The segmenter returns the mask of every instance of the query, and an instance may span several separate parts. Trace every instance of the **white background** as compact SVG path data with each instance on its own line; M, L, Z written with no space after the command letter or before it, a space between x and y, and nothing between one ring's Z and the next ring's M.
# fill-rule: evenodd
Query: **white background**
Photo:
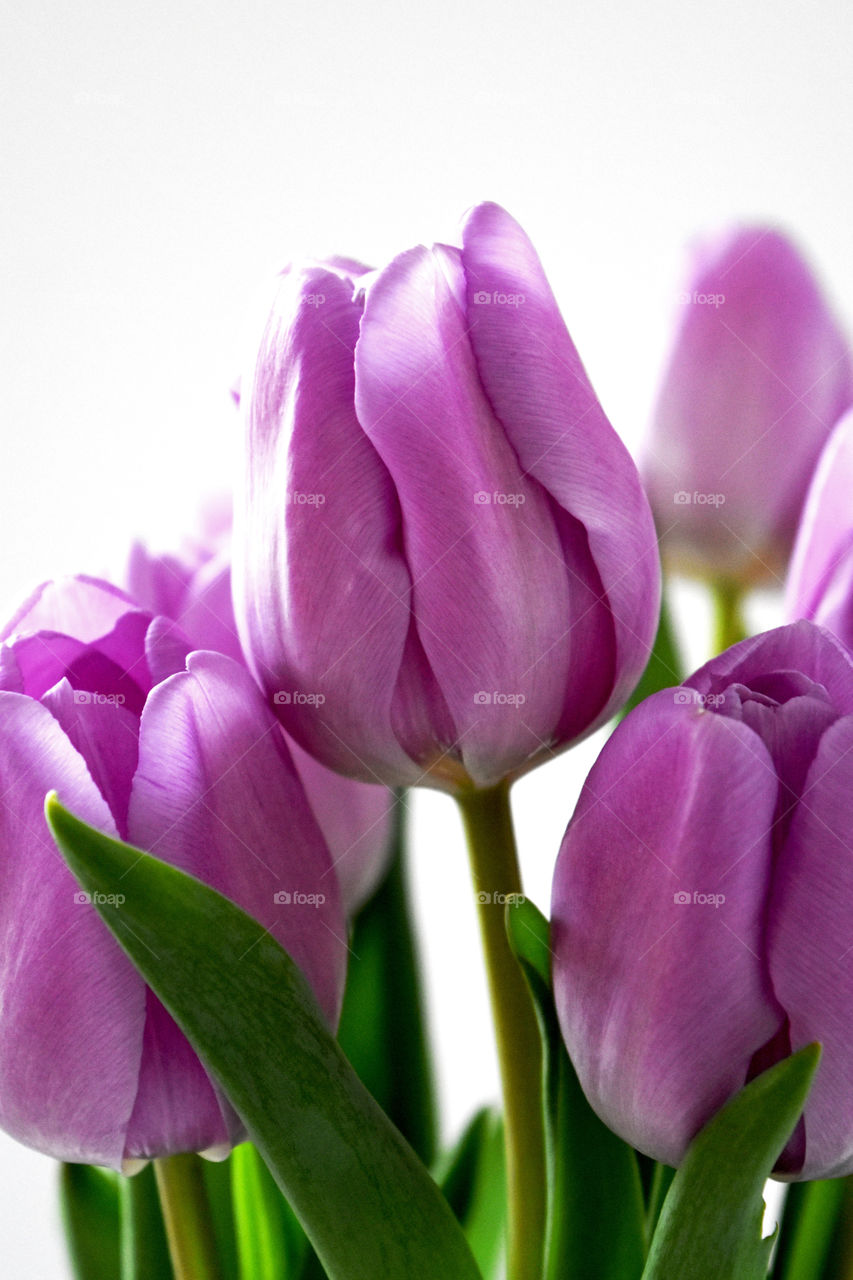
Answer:
M500 201L520 220L536 243L581 353L611 419L633 447L646 418L677 301L682 245L695 232L738 217L776 221L796 233L849 323L853 318L853 121L849 66L853 12L846 2L629 5L619 0L553 5L502 2L267 5L89 3L82 7L32 1L2 24L2 461L0 465L0 604L2 612L46 575L120 564L128 537L141 532L163 547L185 531L200 497L229 480L237 424L229 397L256 291L289 258L337 250L376 263L420 240L453 239L460 214L482 198ZM439 1044L449 1127L454 1130L478 1101L496 1094L496 1080L465 860L451 802L426 793L416 801L416 893L432 982L431 1013ZM3 1139L0 1143L0 1248L8 1277L65 1277L50 1162ZM547 908L552 861L592 751L586 747L519 784L515 797L529 895ZM690 634L696 662L706 656L701 616Z

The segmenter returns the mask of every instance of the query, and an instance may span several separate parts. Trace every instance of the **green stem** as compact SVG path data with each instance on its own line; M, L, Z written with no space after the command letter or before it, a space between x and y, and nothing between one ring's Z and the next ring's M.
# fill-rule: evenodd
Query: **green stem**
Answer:
M493 789L465 793L457 797L465 827L487 971L504 1100L508 1211L507 1280L537 1280L541 1272L541 1257L545 1218L544 1147L542 1108L541 1044L532 999L520 969L509 947L504 922L506 894L521 894L521 882L509 803L507 782Z
M172 1263L176 1280L223 1280L217 1256L200 1158L191 1154L181 1154L155 1160L154 1165Z
M738 584L726 579L719 579L712 586L714 609L714 631L713 636L714 656L746 638L749 633L742 611L743 588Z

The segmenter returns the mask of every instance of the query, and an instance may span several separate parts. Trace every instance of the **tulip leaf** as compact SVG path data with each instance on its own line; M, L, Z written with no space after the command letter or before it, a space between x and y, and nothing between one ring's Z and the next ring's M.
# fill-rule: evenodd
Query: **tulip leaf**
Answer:
M595 1276L597 1280L640 1280L645 1257L645 1208L635 1152L600 1121L584 1095L562 1039L552 995L549 923L531 902L520 901L507 907L507 930L511 946L525 974L536 1005L543 1042L547 1180L548 1193L543 1280L573 1280L581 1276Z
M338 1033L339 1043L366 1087L426 1164L434 1159L436 1147L436 1109L433 1073L428 1046L421 978L407 889L404 856L405 834L404 805L399 798L394 810L396 851L383 881L355 918L344 1001Z
M820 1047L812 1044L756 1077L711 1119L692 1142L666 1196L642 1280L670 1280L674 1276L696 1276L706 1280L765 1280L773 1238L762 1239L763 1186L801 1115L820 1056Z
M161 1280L173 1280L173 1270L153 1165L149 1164L131 1177L122 1177L120 1181L121 1221L121 1266L119 1274L122 1280L148 1280L149 1276Z
M830 1266L837 1226L845 1204L851 1193L851 1180L843 1178L791 1184L787 1192L779 1235L779 1242L772 1274L774 1280L828 1280L842 1272L833 1272Z
M456 1145L434 1168L434 1174L445 1197L462 1225L472 1251L485 1280L496 1276L505 1236L506 1220L506 1181L503 1125L500 1113L486 1106L475 1114Z
M60 1201L68 1248L75 1280L114 1280L119 1275L120 1239L119 1178L112 1171L86 1165L69 1163L60 1166Z
M283 1277L295 1277L300 1274L310 1247L306 1236L257 1150L251 1143L243 1143L234 1150L230 1158L240 1280L279 1280Z
M54 794L46 803L48 821L59 849L113 934L187 1036L244 1121L249 1134L303 1226L331 1280L467 1280L479 1280L479 1273L462 1231L430 1175L358 1079L329 1030L302 972L260 924L219 893L169 864L92 829L62 808Z

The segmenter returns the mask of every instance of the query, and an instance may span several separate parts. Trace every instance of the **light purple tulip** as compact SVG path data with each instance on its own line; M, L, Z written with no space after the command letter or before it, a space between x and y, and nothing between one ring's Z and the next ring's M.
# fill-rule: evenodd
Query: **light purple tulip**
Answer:
M682 689L660 691L636 708L617 728L588 777L558 857L553 894L555 995L565 1041L589 1101L609 1126L640 1150L677 1166L691 1139L712 1114L756 1073L812 1041L823 1042L823 1057L805 1115L776 1168L786 1178L825 1178L853 1172L853 823L853 657L829 632L804 620L743 642L701 668Z
M675 339L663 377L642 467L659 529L664 562L690 574L748 585L763 582L779 585L789 557L805 495L816 461L836 420L853 401L853 366L849 348L806 262L788 239L770 227L736 227L696 247L681 304Z
M460 249L443 245L410 249L373 274L336 263L297 266L282 275L254 364L242 381L246 465L235 530L235 605L244 651L288 731L310 752L344 774L398 785L425 784L456 792L517 776L598 726L623 704L644 668L658 612L659 568L651 516L634 465L606 419L581 365L534 250L521 228L498 206L484 203L467 215Z
M331 1025L337 1019L345 968L345 927L329 855L274 719L245 668L221 654L193 651L174 623L141 611L122 592L94 579L77 578L40 587L0 635L0 1000L0 1126L19 1140L57 1158L121 1167L124 1162L183 1151L223 1149L242 1136L239 1122L178 1029L81 894L46 830L44 796L53 788L69 809L97 828L131 842L202 879L237 902L274 935L302 967ZM121 891L133 894L132 874Z
M194 648L216 650L244 663L235 623L231 594L230 513L227 520L219 520L179 555L154 555L138 543L132 548L125 576L126 590L142 607L177 620ZM353 917L378 886L393 852L393 794L386 788L346 778L324 766L285 734L290 753L332 856L346 916Z
M843 640L849 648L853 646L853 412L849 412L840 421L826 445L815 472L803 512L787 583L786 608L789 617L810 619L828 628Z

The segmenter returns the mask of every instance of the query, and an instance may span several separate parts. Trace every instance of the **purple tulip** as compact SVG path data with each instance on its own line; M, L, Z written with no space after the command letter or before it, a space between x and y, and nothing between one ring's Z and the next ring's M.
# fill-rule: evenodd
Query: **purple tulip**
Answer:
M643 1152L676 1166L696 1132L725 1101L760 1071L814 1040L824 1043L822 1062L802 1120L776 1167L780 1175L800 1179L832 1177L853 1172L853 869L851 826L853 787L853 657L827 632L805 620L737 644L697 672L681 689L661 691L640 704L612 734L587 780L558 857L553 894L555 993L563 1034L587 1097L608 1125Z
M152 613L162 614L178 622L194 648L216 650L244 663L235 624L231 593L230 514L227 521L220 521L180 556L153 554L138 543L132 548L125 577L126 589L133 599ZM393 796L389 789L343 777L324 766L285 734L287 745L313 811L331 853L346 916L352 917L377 888L393 852Z
M818 463L805 505L788 576L786 608L789 617L810 619L830 629L849 646L853 647L853 488L853 412L849 412L840 421L829 440Z
M244 651L286 728L308 751L344 774L399 785L423 783L452 791L486 787L519 775L601 724L623 704L643 670L658 615L659 568L652 521L635 467L604 416L561 318L535 252L521 228L497 205L474 208L464 224L461 249L441 245L411 249L374 274L337 263L296 267L283 274L254 362L241 386L247 441L245 477L237 507L234 600Z
M735 228L697 247L682 302L680 319L654 413L643 469L660 533L664 560L680 571L748 586L761 581L777 584L787 563L809 481L821 449L838 417L853 401L853 367L849 348L808 266L788 239L769 227Z
M243 906L283 944L302 968L331 1024L337 1019L345 966L345 931L331 861L275 721L245 668L219 653L194 652L173 622L140 611L123 593L94 579L78 578L42 586L0 635L0 771L4 801L0 809L0 996L4 1028L0 1043L0 1125L20 1141L61 1159L122 1167L123 1162L193 1150L225 1149L242 1136L239 1122L163 1006L154 997L78 888L50 838L43 816L44 795L55 787L62 802L82 819L196 875ZM123 891L133 894L132 876Z

